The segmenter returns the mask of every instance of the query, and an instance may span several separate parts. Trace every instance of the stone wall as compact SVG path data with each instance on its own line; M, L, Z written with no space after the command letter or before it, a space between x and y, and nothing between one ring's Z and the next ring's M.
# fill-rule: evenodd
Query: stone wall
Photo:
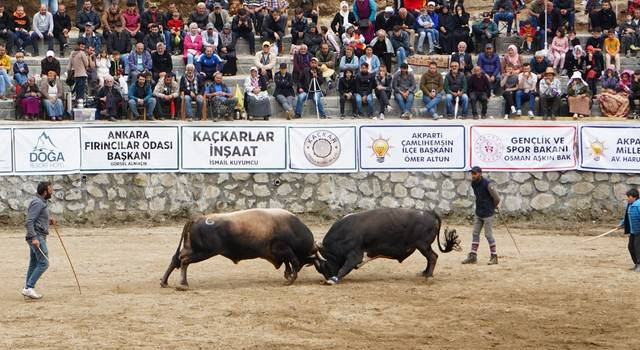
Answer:
M0 222L15 224L23 222L27 204L34 193L38 181L44 180L53 181L55 192L50 210L63 222L78 224L90 224L130 222L162 222L182 218L201 212L224 211L258 207L285 208L295 213L304 213L332 218L354 211L380 207L431 208L446 216L456 218L468 218L472 213L474 197L468 182L470 176L461 172L445 173L365 173L343 174L251 174L245 173L223 174L107 174L34 177L20 176L0 177ZM625 193L629 186L640 185L640 175L612 174L569 171L538 173L486 173L495 182L504 202L503 213L518 219L557 219L574 221L591 220L610 220L621 215Z

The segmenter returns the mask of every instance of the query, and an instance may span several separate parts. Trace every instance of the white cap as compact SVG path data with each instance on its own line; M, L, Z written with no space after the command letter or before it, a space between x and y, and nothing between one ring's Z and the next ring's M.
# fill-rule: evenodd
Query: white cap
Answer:
M431 1L429 1L427 5L428 6L435 6L436 5L435 2Z
M392 7L388 6L386 7L384 12L391 13L395 12L394 11L394 9Z
M46 57L54 57L54 51L50 50L49 49L46 53Z

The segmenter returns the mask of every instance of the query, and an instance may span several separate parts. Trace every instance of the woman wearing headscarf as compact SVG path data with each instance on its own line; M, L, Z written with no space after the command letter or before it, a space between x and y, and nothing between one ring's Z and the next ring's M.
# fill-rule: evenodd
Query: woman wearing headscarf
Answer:
M604 68L602 55L598 52L594 50L593 46L589 45L587 48L585 58L585 77L588 84L591 90L592 96L596 96L597 88L596 84Z
M521 70L523 62L521 57L519 56L517 46L512 44L508 46L507 52L502 59L501 64L502 74L506 73L506 67L508 66L512 67L514 74L518 74Z
M456 39L456 21L453 15L449 12L449 8L445 6L441 10L438 21L439 28L437 28L439 32L439 40L441 48L444 54L449 54L454 51L457 44Z
M334 33L338 33L338 37L342 37L348 25L355 26L357 21L353 12L349 10L349 4L345 1L340 2L340 9L335 15L330 25L330 26Z
M236 75L237 71L237 57L235 48L237 40L232 32L230 23L225 23L222 30L219 34L219 41L218 54L224 61L225 59L225 64L223 65L221 73L225 76L229 76Z
M268 120L271 114L270 107L269 93L267 91L267 81L265 76L258 74L258 69L255 67L250 67L250 76L246 78L244 82L245 97L245 107L249 120L253 117L261 117L265 120Z
M577 71L581 73L585 73L585 61L586 55L584 51L580 45L576 45L571 52L569 51L566 57L564 69L566 70L568 74L572 74Z
M357 25L364 36L366 44L372 40L375 35L375 19L377 10L377 6L375 0L355 0L353 4L353 12L357 21Z
M567 85L568 104L569 106L569 112L573 114L573 119L577 119L590 114L591 104L590 89L586 81L583 79L580 71L574 71Z
M454 27L453 32L454 36L452 41L454 46L451 46L451 52L455 51L455 48L459 42L464 41L467 45L467 52L474 52L474 44L471 39L470 32L470 28L469 24L470 16L466 11L461 2L460 4L455 6L455 9L453 15L454 23Z
M629 102L627 93L623 91L625 86L628 86L625 83L621 84L617 73L615 70L615 66L611 65L605 72L602 78L602 91L597 97L600 107L602 115L606 117L626 117L629 111ZM627 73L631 71L626 71L623 74Z
M35 77L31 75L27 80L22 86L19 97L20 105L26 120L35 120L40 111L41 99L41 93L39 88L36 84Z

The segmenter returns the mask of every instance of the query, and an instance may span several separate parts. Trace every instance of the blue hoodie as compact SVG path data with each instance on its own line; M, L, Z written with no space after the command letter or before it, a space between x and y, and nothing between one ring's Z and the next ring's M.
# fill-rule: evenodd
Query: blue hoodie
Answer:
M619 225L625 229L625 233L629 233L635 235L640 233L640 200L637 200L632 203L627 204L625 211L628 215L628 226L629 232L626 232L625 223L625 215L622 219Z
M492 57L488 57L483 51L478 57L477 61L477 65L481 67L482 71L488 75L496 77L500 75L501 70L500 59L497 54L493 53Z

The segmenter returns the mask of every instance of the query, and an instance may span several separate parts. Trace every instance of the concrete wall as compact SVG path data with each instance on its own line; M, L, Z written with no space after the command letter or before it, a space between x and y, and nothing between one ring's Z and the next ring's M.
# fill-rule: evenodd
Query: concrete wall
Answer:
M428 208L450 217L465 218L472 214L474 197L468 182L470 176L461 172L446 173L366 173L342 174L109 174L32 177L20 176L0 177L0 222L19 224L23 222L27 205L34 193L38 181L44 180L53 181L55 192L50 209L62 222L96 224L138 221L148 223L150 219L160 223L182 219L195 213L262 207L282 207L297 213L305 213L333 218L349 212L380 207ZM504 201L503 212L519 219L610 220L612 216L619 217L623 209L624 194L629 187L640 185L640 175L612 174L569 171L540 173L489 173L485 175L496 181L498 189Z

